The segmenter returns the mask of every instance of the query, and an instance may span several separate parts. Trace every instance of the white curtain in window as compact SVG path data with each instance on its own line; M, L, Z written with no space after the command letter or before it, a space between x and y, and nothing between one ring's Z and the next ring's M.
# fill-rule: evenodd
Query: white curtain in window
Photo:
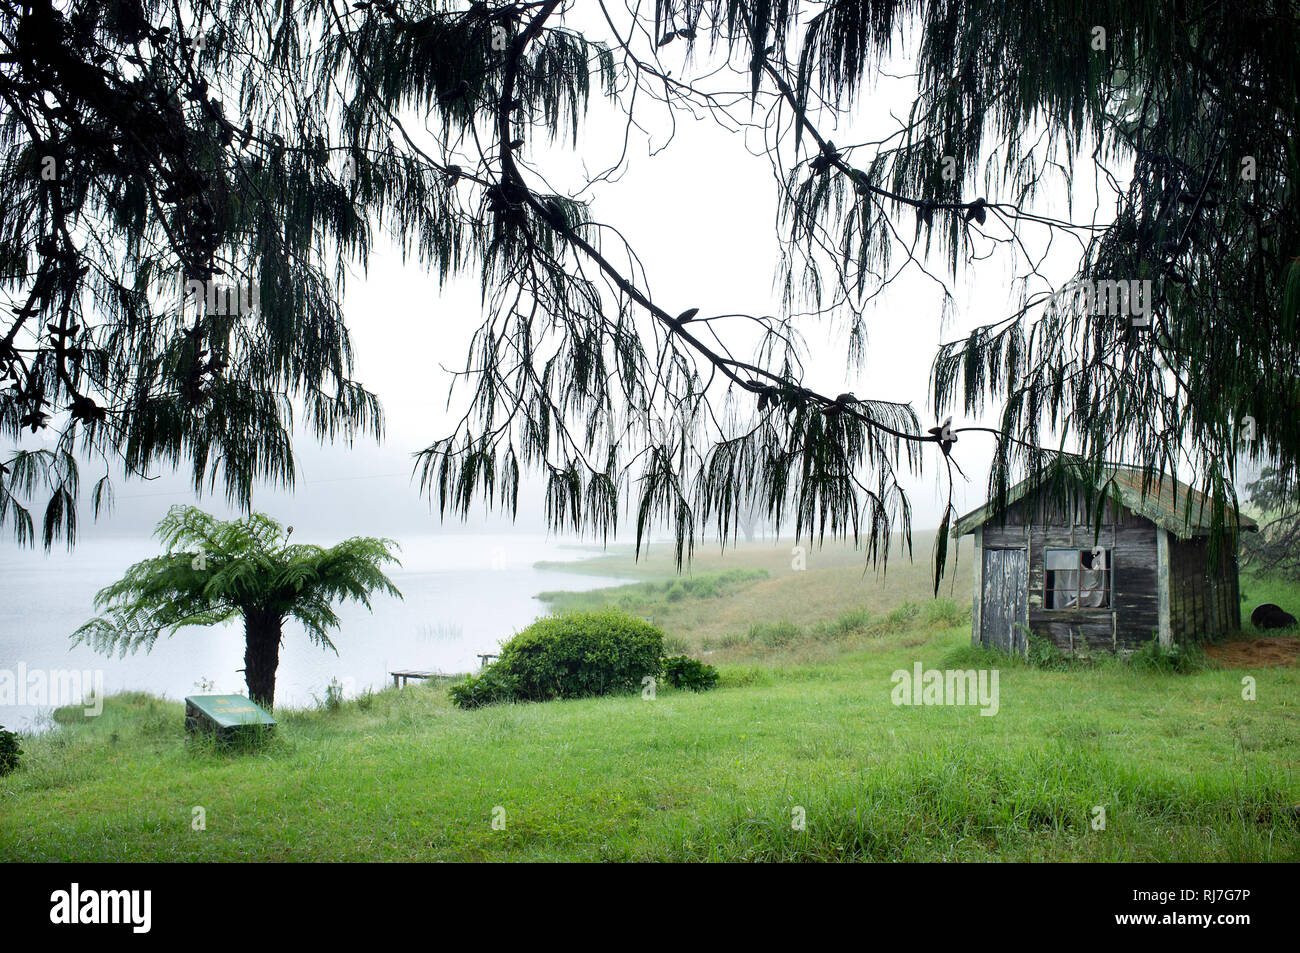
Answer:
M1082 607L1098 608L1106 605L1106 595L1107 579L1104 571L1107 560L1107 552L1103 550L1083 551L1080 556L1083 567L1080 576L1080 603Z
M1051 587L1055 591L1053 607L1058 609L1073 608L1077 607L1079 582L1079 556L1077 550L1048 550L1045 554L1046 561L1045 568L1053 573Z
M1082 570L1080 574L1080 584L1079 603L1081 607L1099 608L1105 606L1105 574L1101 569L1095 570Z

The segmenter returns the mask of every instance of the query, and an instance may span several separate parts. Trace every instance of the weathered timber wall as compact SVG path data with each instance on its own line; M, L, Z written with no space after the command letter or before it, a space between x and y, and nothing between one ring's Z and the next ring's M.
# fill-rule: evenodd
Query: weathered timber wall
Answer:
M1084 513L1082 503L1065 511L1044 499L1021 500L1008 511L1006 521L993 520L982 527L984 548L1027 548L1029 556L1028 615L1030 629L1070 654L1102 650L1130 650L1156 637L1159 620L1156 526L1148 520L1111 502L1099 527ZM1046 549L1082 549L1096 546L1112 550L1112 579L1111 608L1100 610L1050 610L1044 608L1046 575L1043 554Z
M1208 541L1202 538L1187 540L1172 540L1170 544L1170 621L1172 638L1176 642L1224 636L1240 628L1240 603L1235 540L1225 546L1217 565L1210 565L1208 559Z

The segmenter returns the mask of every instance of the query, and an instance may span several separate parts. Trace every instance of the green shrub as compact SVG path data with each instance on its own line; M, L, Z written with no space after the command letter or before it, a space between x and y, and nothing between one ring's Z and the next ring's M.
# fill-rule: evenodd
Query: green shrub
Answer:
M718 670L714 667L685 655L680 655L664 659L664 676L668 684L675 688L692 690L697 692L709 690L717 685L719 678Z
M515 700L514 680L506 671L497 672L497 662L485 668L479 675L468 675L464 681L453 684L449 689L449 695L453 703L464 710Z
M18 734L0 727L0 776L6 775L17 769L21 762L22 750Z
M1031 667L1048 670L1055 670L1069 668L1072 664L1072 660L1066 655L1048 638L1030 630L1027 634L1026 660Z
M451 687L451 698L459 707L468 708L505 701L538 701L632 692L640 689L644 677L660 675L664 646L662 630L647 622L614 608L590 612L570 612L538 619L502 647L500 658L481 673Z
M674 584L668 589L666 597L668 602L677 602L682 601L685 597L687 590L680 581L672 583Z

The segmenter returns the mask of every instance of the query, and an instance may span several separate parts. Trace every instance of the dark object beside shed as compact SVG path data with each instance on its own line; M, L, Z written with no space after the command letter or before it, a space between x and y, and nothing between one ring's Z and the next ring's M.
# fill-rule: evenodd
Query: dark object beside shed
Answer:
M1260 629L1270 629L1296 627L1298 623L1296 617L1275 604L1265 603L1256 607L1251 614L1251 624Z
M1045 637L1069 655L1101 650L1127 652L1157 637L1162 645L1218 637L1241 628L1234 514L1227 513L1228 539L1214 564L1209 560L1212 507L1205 495L1168 477L1145 488L1140 469L1117 468L1094 480L1068 468L1062 485L1024 481L1009 490L1002 512L990 503L962 517L954 533L976 537L972 644L1024 653L1029 632ZM1257 524L1240 515L1236 529L1254 531Z
M243 695L200 695L185 697L186 713L185 725L187 733L203 732L215 735L219 741L226 742L265 731L272 731L276 723L265 711Z

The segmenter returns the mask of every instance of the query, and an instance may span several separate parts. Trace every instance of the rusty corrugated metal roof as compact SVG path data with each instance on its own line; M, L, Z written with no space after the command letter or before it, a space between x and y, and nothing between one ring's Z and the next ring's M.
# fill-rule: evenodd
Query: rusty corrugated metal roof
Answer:
M1145 486L1141 468L1119 467L1109 471L1095 486L1099 493L1104 487L1124 506L1183 539L1210 534L1213 514L1212 502L1205 494L1167 475L1161 477L1153 475L1150 484ZM967 534L996 516L994 504L990 502L960 518L953 531L958 535ZM1008 506L1031 493L1034 488L1031 480L1027 479L1009 489L1007 496ZM1238 514L1241 530L1257 531L1257 524L1247 516ZM1231 512L1226 518L1231 521Z

